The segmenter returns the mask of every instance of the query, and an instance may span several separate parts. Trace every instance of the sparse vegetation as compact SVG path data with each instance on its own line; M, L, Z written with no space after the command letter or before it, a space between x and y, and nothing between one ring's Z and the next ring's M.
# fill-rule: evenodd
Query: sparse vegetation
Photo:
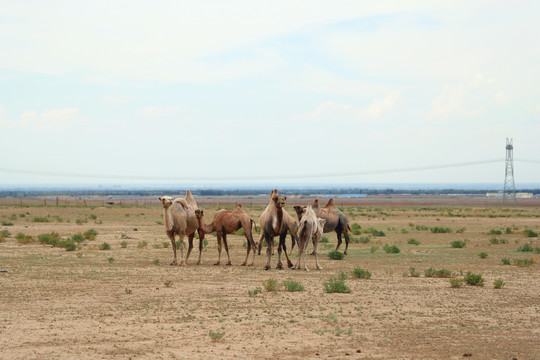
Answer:
M359 267L355 267L351 274L352 274L353 277L361 279L370 279L372 275L371 272L370 272Z
M395 254L400 253L400 249L395 245L384 244L386 245L383 246L383 250L387 253Z
M222 339L224 337L225 333L226 332L214 332L211 330L209 330L209 335L212 341L218 341Z
M413 238L411 238L407 240L407 243L412 245L416 245L416 246L420 245L420 242Z
M488 257L488 256L487 252L481 252L477 255L482 259L484 259Z
M330 277L328 281L324 282L323 283L323 287L325 292L328 293L350 293L351 291L349 287L345 285L345 280L334 277Z
M525 235L527 237L538 237L538 233L537 233L531 229L526 229L523 231L523 235Z
M278 281L276 279L270 278L271 279L264 280L262 283L263 286L266 291L271 292L277 292L279 285Z
M478 286L483 287L484 285L484 280L482 276L482 274L476 274L468 271L464 277L464 281L469 285L474 286Z
M505 286L505 282L504 281L500 279L496 279L493 284L495 289L500 289L504 287Z
M451 242L451 247L454 248L463 248L467 245L466 244L465 242L460 240L456 240L456 241Z
M294 280L284 280L283 282L282 280L282 285L285 289L286 291L293 292L303 291L305 290L303 285L299 282Z
M328 257L333 260L342 260L345 256L344 254L336 250L334 250L328 253Z

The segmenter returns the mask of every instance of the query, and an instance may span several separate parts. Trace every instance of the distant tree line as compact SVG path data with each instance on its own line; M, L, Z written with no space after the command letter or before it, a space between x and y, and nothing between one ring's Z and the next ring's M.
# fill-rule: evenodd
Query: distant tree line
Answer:
M417 190L393 188L381 189L345 188L320 188L300 189L290 188L288 189L279 189L280 193L286 195L301 195L306 196L314 194L329 194L342 195L351 194L380 195L402 194L419 195L461 195L465 194L476 195L483 195L488 192L495 192L499 190L491 189L425 189L415 189ZM0 191L0 197L13 197L17 198L28 197L51 196L101 196L160 196L166 194L181 194L185 193L186 189L165 189L143 190L107 190L8 190ZM194 195L203 196L255 196L263 194L266 195L270 193L271 189L205 189L203 190L191 190ZM540 189L521 189L517 192L524 192L536 194L540 194Z

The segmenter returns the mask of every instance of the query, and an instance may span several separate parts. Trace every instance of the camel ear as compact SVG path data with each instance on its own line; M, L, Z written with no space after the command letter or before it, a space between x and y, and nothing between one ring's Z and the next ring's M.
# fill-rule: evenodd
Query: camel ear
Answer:
M158 197L158 200L161 201L162 199L162 197Z

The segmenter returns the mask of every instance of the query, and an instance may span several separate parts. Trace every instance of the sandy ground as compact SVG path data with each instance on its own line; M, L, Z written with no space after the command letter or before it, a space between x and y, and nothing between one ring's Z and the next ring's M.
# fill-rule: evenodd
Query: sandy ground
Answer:
M151 207L31 207L5 206L0 208L1 229L11 232L0 246L0 359L237 359L295 359L299 358L318 359L540 359L540 281L539 264L523 267L502 264L501 259L536 259L540 254L518 252L516 248L530 242L533 247L540 247L538 238L525 237L522 231L528 228L540 233L540 208L457 207L453 205L395 207L369 206L344 209L351 223L359 223L365 232L353 238L370 237L370 243L350 243L348 255L342 260L331 260L326 256L336 245L336 233L326 234L329 243L322 248L320 259L323 270L316 271L313 257L307 258L310 271L276 270L277 254L272 260L272 269L264 272L265 256L256 256L254 267L241 267L245 254L245 237L230 236L232 266L213 266L218 256L215 235L207 235L208 244L203 251L201 265L196 265L198 248L192 254L186 267L171 267L172 251L162 225L161 207ZM36 242L22 245L15 238L17 233L35 236L56 231L64 238L89 229L98 231L97 239L83 241L78 250L69 251ZM482 274L486 285L452 288L448 278L424 277L424 271L429 267L451 270L458 279L468 271ZM370 280L348 277L345 282L352 292L344 294L324 292L323 283L340 272L350 272L357 267L370 271L372 276ZM278 281L295 280L304 285L305 291L291 293L282 287L276 292L266 291L262 282L272 278ZM386 244L399 246L400 254L388 254L381 249ZM429 227L449 227L452 233L431 233ZM449 245L454 240L466 241L466 248L456 249ZM248 213L257 220L263 208L254 206ZM385 237L369 236L368 228L384 231ZM412 267L420 273L420 277L402 276ZM502 289L495 289L493 283L498 278L506 283ZM504 239L507 244L490 244L491 238ZM36 217L47 217L50 222L34 222ZM111 250L98 249L105 242L111 245ZM501 230L503 235L490 235L490 230ZM407 244L408 239L416 239L421 245ZM479 252L487 252L487 258L481 260ZM214 208L204 211L212 218ZM291 202L286 208L293 215Z

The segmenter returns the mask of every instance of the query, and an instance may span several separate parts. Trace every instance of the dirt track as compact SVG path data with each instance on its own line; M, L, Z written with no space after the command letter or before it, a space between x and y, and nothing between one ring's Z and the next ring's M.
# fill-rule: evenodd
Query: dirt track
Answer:
M456 204L369 206L345 209L351 222L360 224L365 232L354 238L367 237L369 228L384 231L385 237L370 236L370 243L352 243L344 260L330 260L326 255L336 244L336 234L326 234L330 242L322 250L322 271L314 271L314 259L308 258L310 272L275 269L276 257L272 261L272 271L264 271L265 256L256 257L255 267L239 267L245 258L244 237L233 235L231 250L233 266L212 266L217 258L215 235L208 235L202 265L194 265L199 251L194 249L188 267L171 267L172 249L162 247L167 241L161 221L161 208L155 207L30 207L5 206L0 209L0 220L14 225L0 227L11 232L0 247L0 309L0 359L140 358L149 359L261 358L460 359L469 354L472 359L538 359L540 298L538 287L540 276L537 263L527 267L503 264L500 259L535 259L539 254L517 252L517 248L532 240L532 247L540 247L539 238L527 238L521 232L528 228L540 233L540 209L536 207L503 208L478 205L471 208ZM34 236L54 231L65 237L94 228L99 233L96 239L83 241L79 249L71 252L38 243L20 245L14 237L19 232ZM430 267L451 270L458 279L468 271L484 274L485 287L467 286L452 288L447 278L426 278L423 271ZM323 283L340 272L351 272L357 266L372 272L370 280L348 278L345 282L352 291L348 294L328 294L323 291ZM299 281L306 289L302 292L265 292L261 281L270 279ZM382 249L384 244L398 245L400 254L387 254ZM450 243L456 240L467 240L466 248L451 248ZM431 233L430 227L449 227L452 233ZM492 282L500 278L507 284L501 289L494 289ZM249 214L257 220L262 210L254 205ZM403 277L412 267L420 273L420 277ZM491 238L505 239L507 244L490 244ZM224 334L220 340L212 340L210 332ZM111 245L112 250L98 250L105 241ZM34 222L35 217L48 218L50 222ZM502 230L503 235L489 235L490 230ZM420 245L407 244L411 237L419 241ZM480 259L479 252L487 252L487 258ZM263 289L259 294L249 296L257 288ZM149 243L144 247L137 247L143 240ZM215 209L207 209L209 218Z

